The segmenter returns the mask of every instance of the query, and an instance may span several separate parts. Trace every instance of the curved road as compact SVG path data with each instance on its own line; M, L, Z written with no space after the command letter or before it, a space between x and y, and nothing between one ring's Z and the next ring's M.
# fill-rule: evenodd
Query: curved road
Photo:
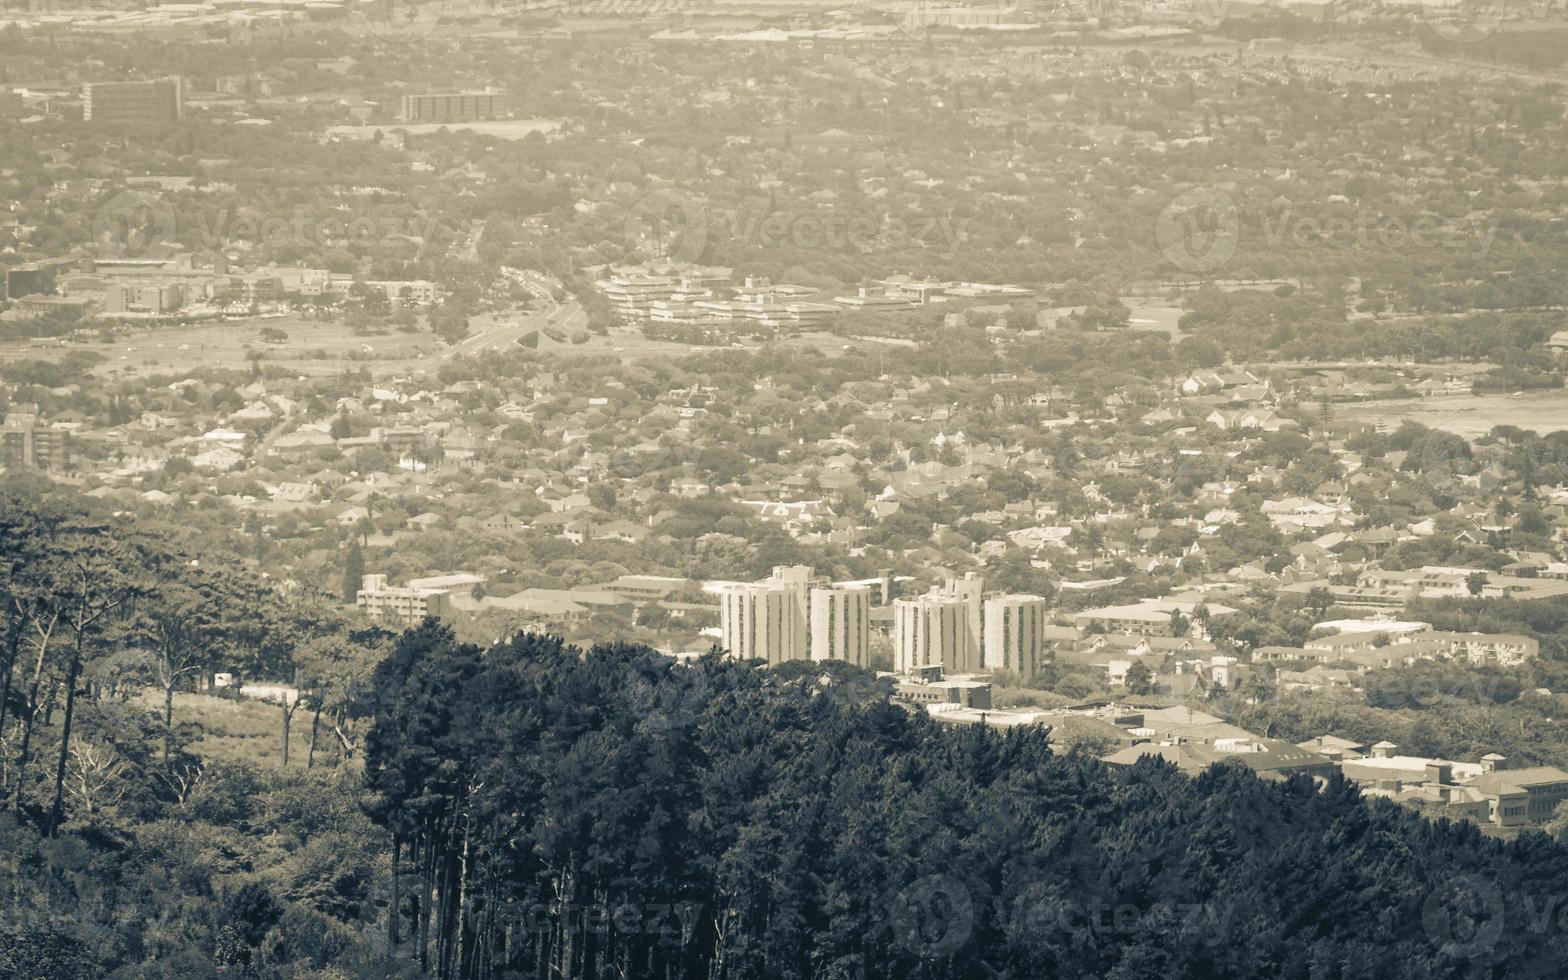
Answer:
M441 352L438 359L443 360L476 354L488 349L500 350L517 343L525 334L552 324L568 332L586 324L586 314L573 299L561 304L546 295L544 307L514 317L506 317Z

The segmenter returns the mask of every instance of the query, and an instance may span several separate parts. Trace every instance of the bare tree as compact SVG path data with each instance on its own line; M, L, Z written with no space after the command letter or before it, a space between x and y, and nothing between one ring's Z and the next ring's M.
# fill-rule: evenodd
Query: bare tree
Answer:
M191 761L164 770L161 775L181 807L188 806L201 791L206 781L206 767L199 761Z
M60 612L52 609L35 615L32 625L33 634L30 640L34 655L32 674L25 697L24 712L22 719L22 735L16 763L16 780L13 798L13 808L17 815L21 813L24 803L27 771L30 762L33 733L42 707L39 696L49 649L59 624Z
M289 765L291 728L293 716L305 699L296 691L291 699L289 689L285 689L279 693L278 699L282 713L282 764L285 768Z
M145 585L132 578L129 570L149 565L141 548L126 544L121 536L108 537L103 526L84 523L77 525L60 550L62 570L57 598L62 624L72 636L64 685L66 697L52 803L47 823L48 836L56 836L63 816L64 788L80 675L92 642L100 638L114 613L120 611Z
M105 806L117 803L124 795L129 785L121 779L126 767L124 760L111 748L76 739L71 748L68 768L70 776L69 789L72 795L89 815Z

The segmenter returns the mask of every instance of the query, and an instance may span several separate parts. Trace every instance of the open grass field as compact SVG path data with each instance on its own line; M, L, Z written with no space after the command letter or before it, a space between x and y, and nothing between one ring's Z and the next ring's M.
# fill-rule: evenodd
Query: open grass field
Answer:
M1408 420L1468 437L1482 435L1498 424L1513 425L1543 434L1568 428L1568 389L1505 394L1440 396L1394 401L1384 400L1335 408L1344 418L1376 420L1384 431L1396 430L1403 421Z
M192 748L203 757L226 762L243 761L268 768L281 767L282 726L281 709L277 704L254 700L236 701L204 694L176 693L174 708L175 724L197 723L204 735ZM294 715L290 741L290 768L305 768L309 748L310 713L302 706ZM332 765L336 760L330 732L325 732L318 742L317 765ZM162 711L161 692L149 690L144 696L146 704L153 710Z
M264 354L266 363L282 365L302 375L328 375L366 365L376 374L402 373L427 363L438 342L430 332L404 333L395 330L378 336L357 336L347 325L298 317L256 318L181 326L127 327L110 343L35 344L10 342L0 345L0 361L28 358L58 359L73 351L92 351L107 359L94 370L101 376L139 376L187 373L201 367L249 369L248 355L255 350ZM271 344L260 339L261 330L269 327L285 331L288 341Z
M470 338L452 349L426 330L360 336L342 322L319 321L297 316L249 318L184 326L124 327L111 343L0 341L0 362L28 359L59 360L74 352L90 351L106 359L93 370L100 377L184 376L204 366L248 371L251 353L261 352L265 364L282 367L301 376L329 376L366 367L376 379L423 373L443 359L511 349L519 336L550 322L570 333L581 326L583 315L575 304L565 304L542 316L510 313L478 315L470 319ZM542 337L536 352L542 357L611 355L627 363L649 358L670 358L720 347L700 347L645 338L638 327L617 327L607 335L590 334L583 344ZM831 354L841 350L843 339L824 334L795 339ZM289 336L285 343L269 343L260 337L266 327L281 330ZM745 338L745 346L757 347L757 342Z
M546 134L558 130L561 125L560 121L541 119L511 119L482 121L430 123L404 123L334 126L327 130L329 135L371 140L377 132L401 131L411 135L425 135L445 130L450 132L463 131L499 139L513 140L522 139L534 133Z
M1165 305L1130 305L1129 328L1134 330L1167 333L1175 342L1181 335L1178 325L1179 318L1185 312L1180 307Z

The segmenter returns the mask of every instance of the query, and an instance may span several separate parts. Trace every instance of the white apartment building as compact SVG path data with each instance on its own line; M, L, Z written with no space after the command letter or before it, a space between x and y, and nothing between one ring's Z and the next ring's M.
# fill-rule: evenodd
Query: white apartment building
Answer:
M984 653L983 665L986 670L1009 671L1025 679L1032 678L1039 669L1045 628L1049 623L1046 600L1040 596L1021 594L992 596L984 601L983 618Z
M973 669L979 669L979 661L982 651L982 638L984 579L975 572L967 572L961 579L947 579L941 588L941 594L963 600L968 606L969 648L974 659Z
M946 674L972 673L978 668L978 651L973 641L971 602L964 598L939 592L894 601L894 667L898 673L913 673L917 668L940 665Z
M869 633L871 593L869 588L848 586L814 587L810 592L811 659L815 661L842 660L863 668L870 666Z
M726 585L721 591L720 644L733 656L742 660L761 660L771 666L791 660L805 660L808 654L808 624L805 580L795 581L779 575L780 569L776 569L774 578L761 582Z
M444 616L449 612L448 595L446 589L432 588L394 587L386 585L386 575L368 574L362 578L362 587L356 595L356 605L374 619L387 619L410 625L416 624L428 616Z

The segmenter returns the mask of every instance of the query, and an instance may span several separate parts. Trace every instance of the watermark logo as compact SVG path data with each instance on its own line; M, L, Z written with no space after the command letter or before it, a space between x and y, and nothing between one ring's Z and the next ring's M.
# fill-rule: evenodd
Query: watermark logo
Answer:
M950 875L934 874L921 877L899 893L893 904L891 919L896 941L907 950L922 958L938 958L955 954L968 939L974 927L975 913L972 897L963 883Z
M1096 901L1082 902L1065 897L1044 883L1024 889L1014 901L1010 917L1005 909L999 907L996 912L1009 934L1015 937L1095 937L1102 942L1119 942L1138 936L1179 937L1183 944L1216 947L1226 941L1229 915L1209 903L1181 903L1159 902L1145 907Z
M696 263L705 251L708 237L709 214L705 200L680 189L670 188L657 191L640 198L627 214L624 225L625 242L629 250L652 258L689 263Z
M1490 421L1479 415L1463 414L1433 425L1419 446L1418 465L1426 479L1436 485L1447 487L1474 471L1472 441L1490 429Z
M558 7L558 16L589 19L602 18L622 20L635 18L673 20L685 23L693 19L694 7L685 0L567 0Z
M1167 260L1179 269L1191 273L1207 273L1223 267L1234 257L1239 239L1239 212L1234 199L1225 191L1211 187L1198 187L1178 195L1161 212L1156 223L1156 241Z
M649 259L692 263L700 260L711 245L737 250L767 250L784 249L863 254L904 248L941 249L944 258L951 258L966 238L967 219L956 219L944 214L875 214L828 207L795 209L776 207L771 199L748 206L712 209L705 198L682 189L666 188L647 194L631 205L624 222L624 240L628 250Z
M1453 3L1427 0L1420 4L1421 19L1425 28L1438 38L1451 43L1466 44L1482 41L1495 35L1500 28L1510 7L1509 0L1459 0ZM1513 6L1516 12L1522 11L1526 5L1515 0Z
M636 725L639 731L657 736L668 737L693 725L703 709L700 693L687 689L672 691L667 687L644 681L637 681L625 692L629 702L635 705L641 721Z
M1503 895L1495 883L1483 877L1468 874L1458 876L1440 885L1429 893L1422 907L1421 915L1424 931L1444 956L1459 959L1474 959L1488 954L1497 944L1505 926L1505 907Z
M1324 247L1348 249L1422 250L1434 248L1472 249L1477 257L1484 258L1489 252L1499 227L1497 218L1485 223L1476 219L1453 222L1429 215L1408 220L1358 209L1349 214L1331 214L1324 217L1301 215L1287 207L1262 215L1263 235L1271 248L1291 247L1302 248Z
M135 190L127 190L116 194L98 208L93 217L93 237L102 256L129 259L143 258L160 243L173 241L177 230L176 216L173 207L158 194Z
M1228 20L1231 6L1231 0L1195 0L1192 7L1193 16L1199 26L1208 29L1214 29L1220 27Z
M1554 484L1568 465L1568 441L1554 436L1543 437L1536 431L1499 423L1498 418L1482 413L1459 413L1433 422L1422 442L1412 446L1417 465L1430 483L1445 488L1464 477L1472 477L1486 466L1487 460L1495 457L1501 466L1501 480L1533 486Z
M367 34L389 43L412 43L424 40L438 34L446 36L471 32L476 22L493 12L483 0L371 0L361 6L360 20Z
M361 215L316 217L303 208L279 212L243 207L187 211L183 230L205 249L215 250L239 243L261 246L309 248L315 247L410 248L422 256L437 230L437 219L429 214L407 217ZM161 243L172 243L181 226L171 202L157 192L131 189L117 194L96 209L92 217L93 237L101 257L131 259L146 257Z
M664 947L683 947L690 944L697 932L703 908L700 902L637 901L629 900L613 904L602 902L577 903L562 901L524 905L504 905L499 912L499 917L513 928L533 935L546 935L562 930L574 936L596 936L603 940L613 935L624 937L643 936ZM477 914L470 908L465 914Z

